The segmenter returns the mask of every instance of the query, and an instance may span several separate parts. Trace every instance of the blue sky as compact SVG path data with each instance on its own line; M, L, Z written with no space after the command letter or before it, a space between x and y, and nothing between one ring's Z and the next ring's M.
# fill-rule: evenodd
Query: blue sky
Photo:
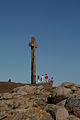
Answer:
M29 46L28 48L28 44L30 41L31 36L35 36L36 38L36 43L38 43L38 49L36 49L36 56L37 54L36 60L37 64L36 66L37 70L37 74L41 75L47 73L50 79L53 75L54 79L54 85L58 85L64 82L73 82L79 84L80 84L80 0L0 0L0 81L6 81L10 78L15 82L22 82L26 83L30 78L30 62L31 64L30 54L31 52Z

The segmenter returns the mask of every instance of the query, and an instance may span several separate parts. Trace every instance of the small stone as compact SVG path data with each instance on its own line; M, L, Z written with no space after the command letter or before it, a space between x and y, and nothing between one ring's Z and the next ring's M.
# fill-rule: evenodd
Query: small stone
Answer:
M44 87L43 85L39 85L41 86L37 86L39 87L37 88L41 90L45 88Z

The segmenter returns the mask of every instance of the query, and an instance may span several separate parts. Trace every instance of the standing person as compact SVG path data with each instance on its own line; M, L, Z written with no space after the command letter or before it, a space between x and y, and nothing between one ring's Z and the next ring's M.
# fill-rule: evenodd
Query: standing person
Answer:
M40 83L40 76L38 74L38 83Z
M53 84L53 77L51 77L51 81Z
M47 83L48 76L49 75L45 74L45 80Z
M48 81L49 85L51 81L50 82L50 78Z
M41 83L43 83L44 79L44 75L42 75L41 78Z
M11 83L11 79L10 78L8 82Z

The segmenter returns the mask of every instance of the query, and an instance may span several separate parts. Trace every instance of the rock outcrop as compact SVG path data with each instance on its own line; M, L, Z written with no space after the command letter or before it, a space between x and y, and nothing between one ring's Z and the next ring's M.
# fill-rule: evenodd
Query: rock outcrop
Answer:
M51 97L50 95L47 99L47 104L48 102L47 109L45 110L50 111L49 113L51 114L53 111L56 117L56 120L79 120L80 116L80 85L75 84L71 83L66 82L68 83L63 83L63 84L57 87L54 87L51 93ZM51 103L51 107L50 105ZM56 109L53 109L54 108Z
M65 106L69 113L72 113L77 116L80 117L80 95L75 94L73 95L66 100L66 102Z
M63 84L57 87L50 88L52 87L48 85L49 86L42 84L44 85L26 85L14 88L12 91L12 93L0 93L0 120L80 120L80 85L75 84L71 83L63 83Z

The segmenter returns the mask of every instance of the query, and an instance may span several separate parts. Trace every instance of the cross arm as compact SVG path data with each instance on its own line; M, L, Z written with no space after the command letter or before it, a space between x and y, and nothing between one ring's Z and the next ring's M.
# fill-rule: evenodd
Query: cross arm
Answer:
M30 42L29 45L29 46L33 47L38 48L38 44L34 44Z

